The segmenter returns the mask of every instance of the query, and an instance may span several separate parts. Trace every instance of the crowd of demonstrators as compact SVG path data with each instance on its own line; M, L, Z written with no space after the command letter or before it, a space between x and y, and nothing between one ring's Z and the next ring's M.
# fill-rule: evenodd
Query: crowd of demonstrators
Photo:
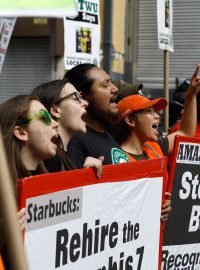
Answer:
M113 124L113 121L118 123L119 117L119 110L115 102L117 94L117 90L111 81L110 77L102 69L90 64L80 64L66 73L65 75L74 86L80 91L82 95L89 103L87 110L87 114L85 119L87 124L87 133L81 136L77 136L73 137L68 146L68 150L71 156L76 152L75 161L80 167L85 156L89 154L94 156L102 153L105 158L105 164L111 164L115 162L117 163L131 161L131 160L126 153L119 145L105 130L105 124L108 123ZM161 218L165 221L168 217L169 212L171 211L170 202L167 197L164 205L163 206ZM115 160L114 157L116 149L122 156L121 160ZM167 101L163 99L164 104L166 105ZM79 84L83 81L82 85ZM123 129L121 132L124 133ZM145 98L140 96L138 97Z
M66 80L53 81L37 87L34 91L35 95L25 95L17 96L8 100L0 105L0 124L8 162L8 166L10 170L14 183L13 182L16 191L18 179L42 173L48 173L52 165L54 166L53 161L57 162L56 158L49 162L46 160L55 157L57 150L63 159L60 159L61 167L56 167L55 171L67 170L75 168L66 155L60 144L58 144L58 130L61 135L61 141L66 145L72 135L80 132L81 133L86 131L85 122L81 119L86 112L85 109L87 102L82 99L80 95L72 85ZM11 269L9 261L7 248L4 244L3 233L3 223L0 218L0 248L2 256L6 269ZM100 177L102 170L102 163L103 157L101 156L98 160L89 157L85 160L84 167L92 167L96 169L97 176ZM22 231L25 226L25 209L23 208L18 213L19 225ZM44 94L45 103L46 107L52 112L53 118L37 97L35 92L41 93L41 100ZM46 159L45 166L43 163Z
M58 124L58 128L59 140L58 144L57 155L49 159L44 161L44 163L49 172L57 172L67 170L75 169L76 167L68 156L67 150L67 146L72 136L79 134L84 134L86 131L86 124L83 119L86 113L85 109L88 105L88 102L83 99L80 94L70 82L66 79L65 79L48 82L38 86L33 90L32 94L35 95L51 114ZM104 158L101 154L98 159L88 156L85 159L81 168L86 168L91 167L96 170L97 177L101 177L102 167L102 162Z
M121 125L118 130L119 134L119 141L118 141L122 148L128 155L133 160L154 158L158 156L166 156L172 153L175 135L184 136L193 136L195 132L197 120L197 95L200 89L200 80L197 76L200 68L200 65L198 65L192 77L190 85L186 95L184 109L180 124L180 129L166 136L162 136L158 138L158 127L160 118L158 111L163 110L167 105L167 100L163 98L151 100L143 96L137 95L132 95L123 99L117 104L120 111Z
M158 112L167 106L167 100L163 98L151 100L143 96L137 95L131 95L122 99L118 104L118 106L120 113L120 123L117 136L117 140L121 147L126 153L131 161L143 160L148 159L157 158L170 155L172 153L175 135L188 136L194 136L197 120L197 98L200 88L200 80L198 76L200 65L197 65L196 69L192 77L190 85L185 98L185 108L180 123L180 129L166 136L162 136L158 138L158 128L160 117ZM170 203L167 199L162 210L162 219L166 220L168 216L168 212L170 208Z
M200 87L200 80L198 76L200 65L198 65L192 77L190 85L186 95L183 115L180 124L180 129L173 133L158 139L158 126L160 118L158 111L164 109L167 104L167 99L150 100L138 94L143 85L135 85L135 95L130 95L130 85L124 82L112 82L110 76L102 69L92 64L80 64L68 71L62 79L48 82L38 86L34 89L31 95L23 95L12 98L0 104L0 124L8 160L8 165L14 182L15 190L17 185L18 179L38 174L50 172L56 172L78 168L91 167L95 169L97 177L101 177L102 165L120 163L165 156L172 152L175 135L193 136L196 128L196 118L200 119L200 94L198 94ZM171 209L169 200L165 200L160 217L165 221ZM107 132L106 127L118 126L118 142ZM21 209L18 214L19 225L24 229L25 217L25 209ZM117 86L121 89L129 89L118 94ZM0 239L0 245L4 245L3 239ZM198 99L198 106L195 106ZM198 114L195 112L198 107ZM0 228L2 224L0 219Z

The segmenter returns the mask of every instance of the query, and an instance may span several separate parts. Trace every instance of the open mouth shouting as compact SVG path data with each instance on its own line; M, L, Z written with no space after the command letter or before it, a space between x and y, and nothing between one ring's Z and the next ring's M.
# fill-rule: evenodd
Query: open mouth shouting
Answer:
M158 125L159 127L158 123L156 123L152 125L152 127L153 129L158 130Z
M57 146L59 143L59 137L57 132L56 134L52 136L51 141L53 144Z

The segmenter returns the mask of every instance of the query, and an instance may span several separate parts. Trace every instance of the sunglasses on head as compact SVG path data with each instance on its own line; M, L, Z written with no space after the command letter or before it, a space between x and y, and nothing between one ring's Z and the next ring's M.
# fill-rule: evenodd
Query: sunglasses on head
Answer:
M40 109L39 112L36 113L29 117L30 118L20 120L19 123L19 124L23 126L23 125L27 125L28 124L32 121L35 120L39 120L43 121L46 125L51 125L52 121L52 118L49 112L44 109Z
M74 97L77 102L80 103L82 102L82 97L80 93L78 92L74 92L70 94L69 94L58 99L54 104L57 104L61 102L66 99L68 99L72 97Z

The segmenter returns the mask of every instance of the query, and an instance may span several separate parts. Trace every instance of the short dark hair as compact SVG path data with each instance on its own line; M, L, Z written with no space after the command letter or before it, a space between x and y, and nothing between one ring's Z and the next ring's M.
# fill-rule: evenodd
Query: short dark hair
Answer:
M87 63L85 64L80 64L74 67L65 73L64 78L68 79L71 84L80 92L82 92L85 94L89 94L91 90L91 88L94 82L94 79L90 78L89 73L92 69L97 68L98 68L96 65Z

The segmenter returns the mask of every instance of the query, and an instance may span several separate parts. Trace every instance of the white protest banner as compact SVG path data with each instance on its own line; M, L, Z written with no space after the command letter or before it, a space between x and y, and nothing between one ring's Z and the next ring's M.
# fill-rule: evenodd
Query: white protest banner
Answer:
M174 51L173 44L173 36L172 32L173 26L173 0L157 0L157 13L158 33L158 41L159 49L167 50L172 52Z
M1 73L2 68L6 53L9 43L14 27L16 20L16 18L2 18L4 17L0 18L0 73Z
M26 206L26 215L25 246L30 270L68 269L73 270L83 269L106 270L144 269L159 270L159 262L160 221L162 197L164 193L163 181L166 176L166 159L156 159L132 163L104 166L102 178L97 180L93 169L85 169L37 176L22 180L20 187L20 207Z
M78 16L73 19L66 17L64 19L64 42L65 46L64 53L64 57L65 69L70 69L78 64L85 63L92 63L99 66L100 41L100 18L99 14L100 10L99 5L99 0L86 0L88 1L82 0L80 1L76 0L78 7Z
M34 17L32 16L38 17L36 16L45 17L54 17L73 16L77 16L77 8L74 0L24 0L8 0L4 1L0 1L0 16L9 17Z
M175 148L173 154L172 160L171 177L173 180L172 192L171 200L172 206L172 210L166 223L164 234L162 262L162 270L173 269L191 269L195 270L200 269L200 139L183 137L177 137L175 143Z

